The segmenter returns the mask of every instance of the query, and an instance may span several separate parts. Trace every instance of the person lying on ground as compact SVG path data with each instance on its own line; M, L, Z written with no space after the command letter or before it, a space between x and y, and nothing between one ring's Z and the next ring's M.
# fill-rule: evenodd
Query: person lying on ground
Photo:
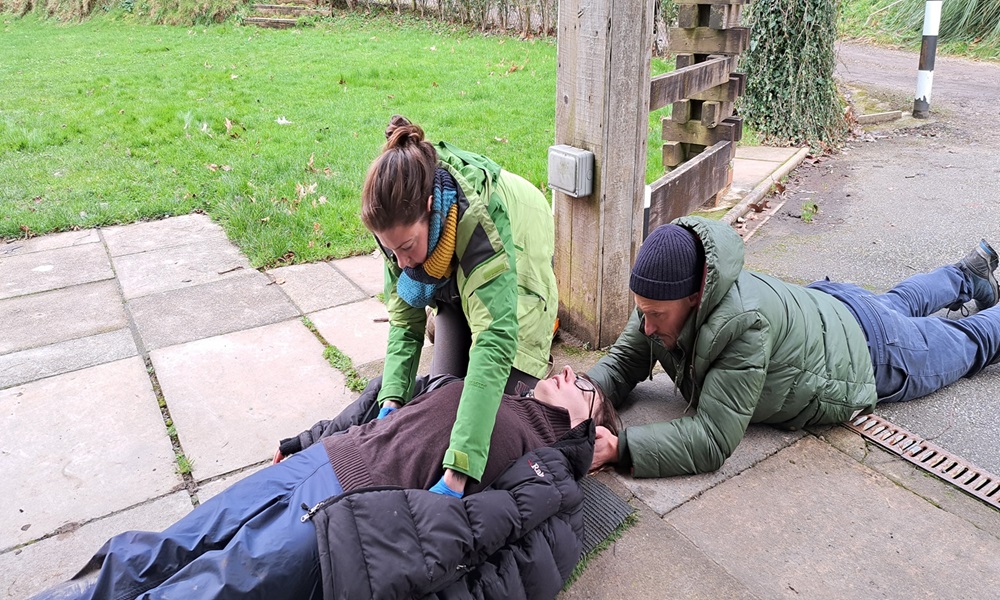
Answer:
M75 578L35 598L230 598L303 599L327 597L412 597L441 592L443 597L505 597L514 588L533 598L553 598L578 561L582 545L582 495L576 482L591 466L593 437L591 415L614 430L615 416L597 400L593 385L567 367L523 396L503 396L482 480L466 482L467 499L444 498L424 490L441 477L440 454L447 445L464 384L452 376L419 381L426 391L392 414L372 420L379 384L376 380L337 420L325 421L282 444L281 460L229 487L162 532L126 532L110 539Z
M637 308L611 350L587 373L611 404L618 407L659 361L694 412L672 421L627 427L618 435L598 427L593 467L615 463L641 478L710 472L718 469L737 447L750 423L766 423L794 430L811 425L836 424L873 410L877 402L902 402L925 396L964 377L971 377L1000 358L1000 294L994 274L999 256L984 239L957 263L910 277L886 293L876 294L852 284L819 281L803 287L744 270L744 242L729 225L689 216L655 229L641 246L629 280ZM960 310L972 299L980 312L954 320L932 315L941 309Z

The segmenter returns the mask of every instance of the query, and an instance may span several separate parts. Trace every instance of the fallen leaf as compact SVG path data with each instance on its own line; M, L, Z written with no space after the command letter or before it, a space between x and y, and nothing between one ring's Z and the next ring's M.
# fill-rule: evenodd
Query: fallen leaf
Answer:
M269 222L269 217L263 217L265 218L261 218L260 221L261 223L265 223Z
M439 87L438 83L436 82L432 82L432 87Z
M236 74L234 73L230 75L230 78L233 80L237 79L239 76Z
M216 164L212 163L205 165L207 166L205 167L214 172L218 170L219 168L220 167Z
M508 139L503 137L495 137L494 140L500 143L508 143Z
M276 123L280 125L287 125L292 124L292 122L286 119L285 116L280 116L279 118L275 120Z
M313 172L313 173L317 172L317 169L315 169L314 164L314 153L312 153L307 163L305 171L309 172Z
M220 168L224 171L228 171L227 172L232 170L232 167L229 165L224 165Z

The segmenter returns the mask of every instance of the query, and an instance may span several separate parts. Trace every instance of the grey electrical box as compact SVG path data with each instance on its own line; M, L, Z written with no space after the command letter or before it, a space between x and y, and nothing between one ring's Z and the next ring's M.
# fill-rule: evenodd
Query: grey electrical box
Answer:
M581 197L591 195L593 187L594 153L567 145L555 145L548 148L548 186L572 197Z

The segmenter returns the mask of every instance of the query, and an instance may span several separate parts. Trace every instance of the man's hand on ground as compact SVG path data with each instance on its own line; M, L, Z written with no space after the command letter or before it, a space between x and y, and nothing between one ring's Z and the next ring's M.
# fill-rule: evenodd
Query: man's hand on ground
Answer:
M276 452L273 458L272 464L277 464L282 461L284 457L280 449L280 447Z
M598 469L606 464L612 464L617 462L618 458L618 437L614 435L606 428L602 426L596 426L596 436L595 447L591 469L592 470Z

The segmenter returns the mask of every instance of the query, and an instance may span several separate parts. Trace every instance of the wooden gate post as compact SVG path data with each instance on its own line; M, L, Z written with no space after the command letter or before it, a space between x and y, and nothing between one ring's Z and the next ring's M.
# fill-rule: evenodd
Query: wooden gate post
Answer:
M609 346L623 329L633 305L628 286L631 263L642 239L650 84L650 68L654 0L563 0L559 1L555 142L591 151L595 154L593 194L577 199L554 190L555 234L556 245L555 270L559 286L561 328L594 347Z

